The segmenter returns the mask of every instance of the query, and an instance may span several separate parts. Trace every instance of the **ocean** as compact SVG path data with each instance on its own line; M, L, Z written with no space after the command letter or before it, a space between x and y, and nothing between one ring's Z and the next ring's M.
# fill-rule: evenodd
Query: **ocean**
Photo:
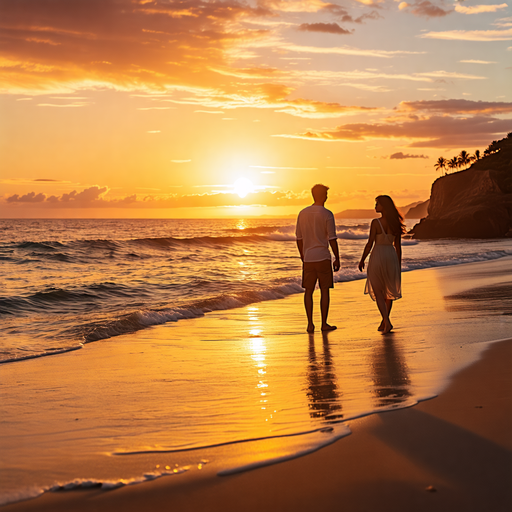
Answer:
M1 220L0 369L3 384L0 388L0 505L36 497L46 492L89 487L114 488L209 467L220 476L304 455L347 436L351 419L377 412L411 406L436 395L454 372L476 360L486 343L511 336L510 296L511 240L403 240L404 297L393 309L394 333L383 337L375 330L380 320L375 304L363 294L365 275L356 268L368 235L369 220L336 220L342 265L331 298L330 320L339 326L334 333L307 335L301 292L301 264L294 237L294 219L260 219L124 220Z
M16 361L79 349L85 344L140 330L155 325L198 317L212 311L230 309L258 302L276 299L301 292L301 264L294 238L294 219L249 218L245 219L133 219L125 220L103 219L71 220L0 220L0 259L2 267L2 288L0 298L0 362ZM489 260L512 255L511 240L407 240L403 241L403 271ZM341 269L335 276L335 283L366 278L356 267L368 236L369 220L338 220L336 227L341 256ZM408 220L408 228L418 221Z

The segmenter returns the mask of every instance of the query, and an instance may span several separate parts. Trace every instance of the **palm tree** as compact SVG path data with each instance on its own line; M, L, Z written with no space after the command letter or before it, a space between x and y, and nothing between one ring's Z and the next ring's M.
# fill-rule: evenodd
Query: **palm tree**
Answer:
M484 155L487 156L494 153L499 151L500 149L498 145L498 141L493 141L484 151Z
M455 156L448 161L447 166L449 168L453 170L459 167L459 160L457 156Z
M446 172L446 167L448 163L448 159L447 161L443 156L439 157L435 165L434 166L436 170L445 170Z
M459 165L460 167L464 167L470 163L471 161L470 156L467 151L463 150L462 150L458 156L457 158L458 158Z
M473 159L475 161L476 161L480 160L481 156L480 151L477 149L474 154Z

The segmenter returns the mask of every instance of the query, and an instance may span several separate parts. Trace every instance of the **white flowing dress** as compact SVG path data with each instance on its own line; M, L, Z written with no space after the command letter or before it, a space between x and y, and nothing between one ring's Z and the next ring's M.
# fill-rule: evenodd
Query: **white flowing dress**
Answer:
M375 301L375 289L380 289L384 290L386 299L396 300L402 298L401 289L401 270L395 248L393 244L395 235L386 233L383 228L379 218L378 220L382 233L376 235L376 240L369 259L367 274L367 279L364 293L369 295Z

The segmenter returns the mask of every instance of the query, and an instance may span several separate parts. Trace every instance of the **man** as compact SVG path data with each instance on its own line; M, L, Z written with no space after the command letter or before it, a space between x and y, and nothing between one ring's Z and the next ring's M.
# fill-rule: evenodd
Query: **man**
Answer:
M340 267L339 253L335 227L334 215L324 207L329 187L317 183L311 190L314 200L314 204L302 210L298 216L296 230L297 245L303 265L302 286L305 290L304 299L304 304L308 321L307 332L310 333L314 332L315 327L313 323L313 293L318 280L321 293L320 303L322 323L321 331L333 331L337 327L329 325L327 321L330 299L329 289L333 287L333 270L338 271ZM335 257L334 265L332 264L329 245Z

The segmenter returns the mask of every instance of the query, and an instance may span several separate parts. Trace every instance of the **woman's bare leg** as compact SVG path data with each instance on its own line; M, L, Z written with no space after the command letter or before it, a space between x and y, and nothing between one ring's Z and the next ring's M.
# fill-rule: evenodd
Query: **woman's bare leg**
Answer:
M388 314L388 318L389 316L392 308L393 302L391 299L386 299L386 305ZM381 324L380 324L378 329L379 331L383 331L384 329L384 320L382 320ZM394 327L392 326L391 326L392 328Z
M382 331L384 335L385 334L389 333L393 327L390 322L388 312L388 310L384 293L380 290L375 290L375 296L378 308L380 312L382 317L383 327L384 327Z

